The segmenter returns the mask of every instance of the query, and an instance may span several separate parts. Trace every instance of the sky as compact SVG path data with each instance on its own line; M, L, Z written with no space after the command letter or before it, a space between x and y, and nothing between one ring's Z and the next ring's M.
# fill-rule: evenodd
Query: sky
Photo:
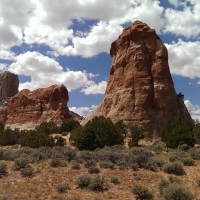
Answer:
M67 88L69 92L69 100L68 105L69 109L79 114L84 116L102 101L104 96L112 60L109 54L111 43L116 40L126 26L131 25L134 21L139 20L146 23L155 30L167 47L169 56L169 64L176 91L184 94L184 101L192 117L200 119L200 6L200 0L88 0L0 0L0 73L7 71L18 74L20 83L19 90L26 89L32 90L50 86L54 84L64 84Z

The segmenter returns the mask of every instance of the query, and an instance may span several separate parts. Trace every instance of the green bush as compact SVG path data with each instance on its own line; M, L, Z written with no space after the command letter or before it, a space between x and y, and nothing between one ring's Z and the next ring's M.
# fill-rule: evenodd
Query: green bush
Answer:
M100 171L96 166L92 166L88 168L88 172L91 174L96 174L100 172Z
M183 175L184 173L184 171L182 163L178 161L177 161L170 163L166 163L163 167L163 171L166 173L178 175Z
M161 130L161 140L166 143L166 146L170 148L176 148L180 145L186 144L187 145L193 147L195 143L195 141L193 132L194 126L195 126L193 121L189 118L182 117L178 116L180 117L175 117L168 120L164 125Z
M21 167L20 172L23 177L31 177L33 174L34 170L35 169L31 167L25 167L27 168L22 168Z
M189 158L185 158L183 159L182 160L182 161L185 167L186 166L194 166L195 162L193 159Z
M109 169L107 168L113 169L114 168L114 164L112 162L108 161L100 161L99 164L101 168L102 168Z
M69 188L68 184L64 183L59 183L55 185L55 186L59 192L64 193L68 188L69 190Z
M29 157L25 155L21 155L20 157L14 160L14 162L17 170L18 169L19 169L27 167L30 162L30 161Z
M76 162L73 162L72 165L72 169L74 169L79 170L80 168L80 164Z
M131 149L131 147L138 146L138 144L139 140L143 138L144 136L144 134L142 130L139 126L135 125L136 126L131 126L130 128L131 138L129 142L128 141L128 145Z
M96 165L96 164L95 160L88 160L88 162L87 160L85 164L84 162L84 166L87 168L91 167Z
M180 184L179 184L175 182L171 184L170 184L165 188L163 189L162 196L164 199L165 200L192 200L194 199L194 195L193 195Z
M80 123L77 121L73 120L68 122L63 122L59 128L59 132L61 133L66 132L71 132L75 129L79 127L80 127Z
M97 177L93 177L91 180L89 185L88 186L89 189L93 191L102 191L103 190L104 178L105 177L95 176Z
M200 149L199 149L193 148L195 149L192 149L190 154L193 159L196 160L200 160Z
M149 200L153 199L153 195L149 190L149 189L143 186L141 186L137 185L133 187L132 192L136 195L136 199L141 200Z
M112 175L110 178L110 182L114 184L119 184L120 183L119 178L118 176Z
M5 163L0 163L0 179L2 176L6 176L8 174L7 169L7 164Z
M84 174L82 175L81 175L77 178L76 183L78 186L82 188L82 187L86 187L90 184L91 178L89 175Z
M53 121L48 121L50 122L42 121L40 125L36 126L35 131L38 133L44 133L48 135L55 133L58 131L58 127L57 126Z
M105 146L112 146L118 144L123 144L123 138L121 129L119 129L119 125L114 125L110 118L106 118L102 116L98 116L100 117L95 117L90 121L83 127L76 129L74 133L72 130L72 133L70 137L70 140L75 140L75 143L80 150L85 150L83 149L89 150L93 150L97 148L102 148Z
M51 167L63 167L67 166L67 165L66 161L59 158L53 158L50 163Z
M54 141L53 137L49 136L45 133L39 133L35 131L28 131L26 135L25 136L21 138L21 146L27 146L33 148L38 148L43 146L46 147L53 147L54 145Z
M200 186L200 178L197 178L196 181L199 188Z
M133 147L129 152L127 157L127 161L131 167L132 166L134 165L132 164L137 164L139 168L145 168L146 165L151 157L153 157L153 153L151 151L144 149L146 148L138 147Z
M66 140L62 137L58 137L55 143L55 146L65 146L66 144Z

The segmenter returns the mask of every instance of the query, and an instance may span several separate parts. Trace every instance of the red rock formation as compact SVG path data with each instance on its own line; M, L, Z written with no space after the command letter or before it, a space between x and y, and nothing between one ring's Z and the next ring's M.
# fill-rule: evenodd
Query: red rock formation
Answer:
M47 88L43 88L32 91L25 89L16 94L15 96L9 99L7 106L0 113L0 118L7 126L16 127L22 128L20 127L26 128L26 124L33 125L33 126L28 128L32 128L39 123L43 121L48 121L52 120L58 123L64 121L72 119L72 117L67 106L68 99L68 92L67 88L63 85L58 86L54 85Z
M0 75L0 98L11 97L15 95L17 92L18 94L18 89L19 83L18 76L10 72L7 71L1 74Z
M151 29L147 24L137 21L130 26L124 29L118 39L111 44L110 54L112 57L112 64L110 74L104 98L100 105L87 115L82 124L84 124L95 116L102 115L109 117L115 122L122 119L127 124L137 124L142 126L145 130L152 131L156 130L159 131L165 121L174 116L181 115L190 117L188 112L181 97L177 96L168 65L168 53L166 48L154 29Z

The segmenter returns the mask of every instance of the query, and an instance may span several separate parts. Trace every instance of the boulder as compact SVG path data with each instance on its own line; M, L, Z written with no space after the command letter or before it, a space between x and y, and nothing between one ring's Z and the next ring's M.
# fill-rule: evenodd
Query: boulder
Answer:
M103 101L92 111L88 114L82 122L83 125L95 116L103 115L103 116L111 118L113 122L117 122L119 120L123 120L125 124L130 125L136 124L143 127L144 131L157 132L158 134L165 121L175 116L185 116L190 118L190 115L184 103L182 96L178 95L175 90L168 63L168 52L166 47L154 30L144 23L136 20L132 25L124 29L122 33L117 40L116 40L111 44L110 53L112 60L112 64L105 94Z

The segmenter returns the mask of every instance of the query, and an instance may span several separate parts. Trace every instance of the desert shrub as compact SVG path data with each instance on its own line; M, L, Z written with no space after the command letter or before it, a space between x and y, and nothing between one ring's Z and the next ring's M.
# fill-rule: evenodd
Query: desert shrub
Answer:
M100 161L99 164L101 168L102 168L109 169L107 168L113 169L114 168L114 164L112 162L108 161Z
M166 187L163 189L162 195L164 199L165 200L193 200L194 198L194 196L180 184L179 184L175 182L171 184L170 184Z
M150 157L153 157L153 153L151 151L144 149L146 148L138 147L134 147L131 149L130 150L126 159L127 159L127 163L132 166L132 164L136 164L140 167L138 168L144 168L148 162Z
M46 160L48 158L45 153L41 152L38 150L36 150L32 155L34 162L39 162L43 160Z
M34 170L35 169L31 167L25 167L27 168L22 168L21 167L20 172L23 177L31 177L33 174Z
M91 174L96 174L100 172L100 171L96 166L92 166L88 168L88 172Z
M169 186L170 182L169 184L169 181L165 180L167 179L162 178L158 185L158 186L160 193L161 194L162 194L164 189Z
M186 166L194 166L195 162L193 159L189 158L185 158L183 159L182 160L182 161L185 167Z
M30 160L28 156L24 155L23 155L18 158L14 160L14 162L17 170L18 169L19 169L27 167L30 162Z
M190 147L186 144L181 144L183 145L179 145L178 148L182 151L187 151L189 148Z
M138 146L138 144L139 140L143 138L144 136L144 134L142 130L139 126L135 125L136 126L131 126L130 128L131 138L129 142L128 141L128 145L131 149L131 147Z
M103 189L104 177L96 176L92 178L89 185L88 186L89 189L93 191L102 191Z
M82 175L81 175L77 178L76 183L78 186L82 188L82 187L86 187L90 184L91 178L89 175L84 174Z
M80 169L80 164L76 162L73 162L72 165L72 169L76 169L76 170Z
M66 145L66 141L63 137L59 136L61 137L57 136L59 137L54 139L57 139L55 143L56 146L65 146Z
M68 188L69 190L69 188L68 184L64 183L59 183L55 185L55 186L59 192L64 193Z
M170 183L174 183L175 182L180 184L181 182L181 180L175 176L169 176L169 181Z
M149 200L153 199L153 195L149 190L149 189L143 186L141 186L137 185L133 187L132 192L136 195L136 199L143 200Z
M199 188L200 186L200 178L197 178L196 181Z
M165 161L154 157L150 157L148 162L156 163L154 164L158 167L163 167L163 166L166 162Z
M31 130L28 132L27 132L25 136L21 138L20 142L21 144L21 146L27 146L33 148L38 148L43 146L46 147L46 146L49 147L53 147L54 145L54 138L51 136L49 136L45 133L41 133Z
M181 160L180 153L176 151L177 152L172 152L169 156L169 161L172 162L176 161L177 160Z
M73 149L70 147L66 147L62 148L65 149L63 151L64 157L69 163L70 161L75 159L76 158L77 150Z
M52 158L52 157L54 150L53 148L49 147L41 147L35 150L35 152L33 154L33 156L36 151L36 155L38 151L39 152L42 154L43 154L48 158Z
M112 175L110 178L110 182L114 184L119 184L120 183L119 178L118 176Z
M125 157L123 153L119 152L115 152L103 150L98 150L100 151L96 151L94 154L95 159L99 161L109 161L115 164L119 163L120 162L125 160Z
M96 164L95 160L89 160L85 162L84 165L87 169L88 168L96 165Z
M79 158L77 159L81 159L85 161L86 161L94 159L93 153L89 152L91 151L85 150L87 151L82 151L77 155L76 159Z
M170 119L165 123L161 130L161 140L166 143L166 146L172 148L176 148L180 145L185 144L189 146L193 147L195 143L194 134L193 136L194 122L190 118L182 117L178 116Z
M192 149L190 153L191 157L195 160L200 160L200 149L199 149L193 148L195 149Z
M66 136L70 133L67 132L62 132L62 136Z
M155 162L151 161L148 161L145 166L145 169L152 171L156 171L157 170L157 166Z
M138 171L139 165L135 163L131 163L133 164L130 164L130 168L131 168L136 171L137 169Z
M5 163L0 163L0 179L2 176L6 176L8 174L7 169L7 164Z
M75 129L79 127L80 127L80 123L77 121L73 120L68 122L63 122L59 128L59 132L61 133L66 132L71 132Z
M178 175L183 175L184 173L183 164L181 162L177 161L170 163L166 163L163 167L163 171L166 173Z
M11 150L5 149L0 149L0 160L10 160L12 158L12 154L13 154Z
M53 167L63 167L67 166L67 165L66 161L59 158L53 158L50 163L50 166Z
M41 124L37 126L36 125L35 131L38 133L44 133L48 135L55 133L58 131L58 127L57 126L53 121L48 121L50 122L43 121L45 122L41 122Z

